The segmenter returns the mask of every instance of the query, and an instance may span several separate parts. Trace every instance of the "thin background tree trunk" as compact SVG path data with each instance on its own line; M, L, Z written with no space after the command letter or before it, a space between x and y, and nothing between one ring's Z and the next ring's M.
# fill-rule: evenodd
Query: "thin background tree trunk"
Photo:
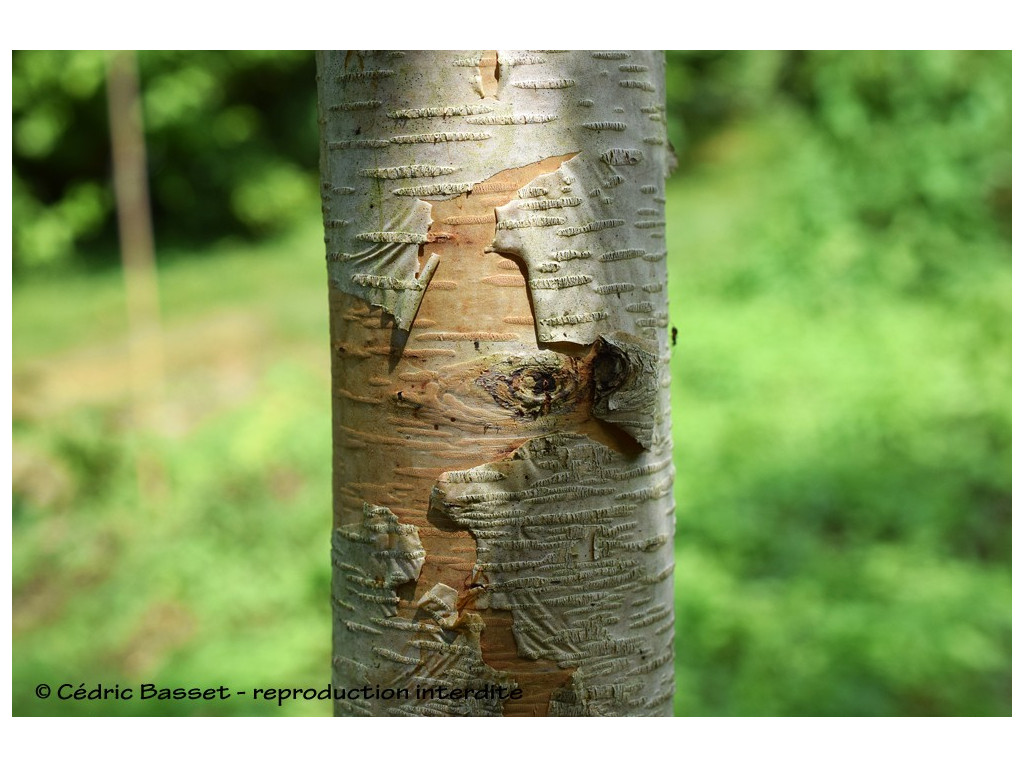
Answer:
M673 526L663 188L670 160L664 129L663 56L653 52L464 52L346 52L318 54L323 198L329 280L334 392L334 684L346 697L336 701L337 714L670 715L673 690L672 536ZM442 689L471 689L461 698L440 698Z
M119 51L111 55L108 66L108 105L112 152L112 166L127 309L129 356L132 385L133 427L137 431L151 425L162 398L163 386L163 351L158 289L149 195L146 154L136 53L132 51ZM140 445L136 455L136 469L140 498L149 500L163 484L162 470Z

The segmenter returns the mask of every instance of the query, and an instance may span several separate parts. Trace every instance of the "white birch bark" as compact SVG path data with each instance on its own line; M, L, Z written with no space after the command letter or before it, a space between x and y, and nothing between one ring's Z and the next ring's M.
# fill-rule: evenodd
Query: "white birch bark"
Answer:
M336 701L336 714L670 715L673 684L672 542L673 526L663 189L670 159L664 131L663 57L653 52L329 52L318 55L323 197L330 293L334 392L334 685L352 696ZM443 686L471 690L463 698L415 697ZM496 698L490 685L518 691L519 698Z

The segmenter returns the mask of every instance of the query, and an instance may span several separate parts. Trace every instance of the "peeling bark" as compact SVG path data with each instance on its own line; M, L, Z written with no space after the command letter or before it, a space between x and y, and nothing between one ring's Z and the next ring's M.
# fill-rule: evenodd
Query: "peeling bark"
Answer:
M672 678L672 478L667 363L663 180L670 163L664 135L662 58L651 52L485 52L325 53L318 55L324 209L331 315L335 461L334 682L337 687L411 690L443 684L481 691L500 684L516 698L336 701L336 714L670 715Z
M669 459L642 464L580 435L559 433L531 440L504 460L483 465L474 472L442 474L431 499L434 509L471 530L478 546L470 592L476 607L511 612L516 655L527 660L545 659L575 670L549 709L550 714L571 715L658 714L674 693L671 676L653 674L672 659L671 561L666 564L663 549L672 542L672 467Z

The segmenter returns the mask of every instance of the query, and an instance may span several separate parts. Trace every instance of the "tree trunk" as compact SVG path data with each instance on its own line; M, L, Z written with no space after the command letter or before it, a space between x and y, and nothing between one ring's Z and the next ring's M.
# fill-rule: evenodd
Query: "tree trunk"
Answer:
M652 52L346 52L318 54L323 201L330 294L334 424L333 663L336 715L670 715L673 690L672 538L674 527L670 430L663 190L669 162L664 126L663 56Z
M151 216L144 130L136 52L120 51L109 55L107 84L113 177L127 312L128 352L132 391L132 425L136 435L151 426L162 408L164 384L163 340L160 316L158 279ZM136 453L136 478L139 497L144 506L151 507L166 488L164 473L154 453L143 443Z

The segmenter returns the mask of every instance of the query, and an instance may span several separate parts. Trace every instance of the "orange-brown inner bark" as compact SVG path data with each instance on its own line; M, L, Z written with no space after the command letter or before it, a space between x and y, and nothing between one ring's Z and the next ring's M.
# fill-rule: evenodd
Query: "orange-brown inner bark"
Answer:
M459 608L480 613L487 623L481 639L484 660L494 668L512 673L523 690L523 699L505 702L505 715L545 715L553 691L566 684L574 669L560 669L553 661L524 659L517 653L510 612L476 608L471 584L477 545L471 534L429 507L430 491L441 472L469 468L504 457L531 438L556 431L580 432L623 450L630 440L589 414L593 396L585 385L559 413L517 414L506 409L475 382L499 359L538 353L525 274L507 256L488 252L496 231L495 208L505 204L537 177L554 171L574 155L563 155L495 174L462 195L446 201L431 201L432 222L419 266L431 252L441 257L406 340L392 331L387 314L335 289L331 293L336 467L335 525L358 522L364 502L388 506L403 523L416 525L427 556L417 582L400 588L399 614L411 618L417 615L416 601L437 582L459 590ZM590 377L590 359L582 349L559 349L576 354L579 377Z

